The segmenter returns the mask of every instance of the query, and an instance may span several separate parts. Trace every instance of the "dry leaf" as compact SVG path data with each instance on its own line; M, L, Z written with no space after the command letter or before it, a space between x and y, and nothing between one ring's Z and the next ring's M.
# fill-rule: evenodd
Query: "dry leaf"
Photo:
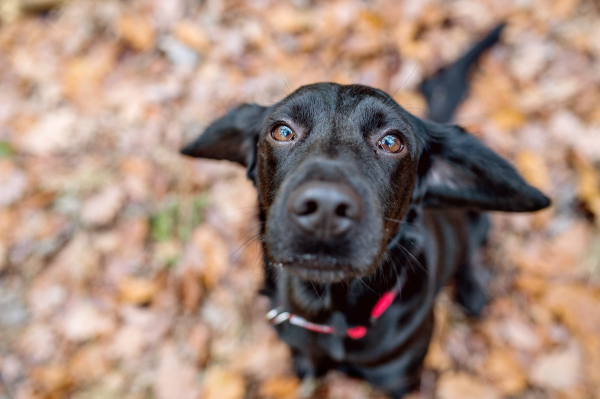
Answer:
M243 377L239 374L220 368L213 367L208 369L206 372L203 396L204 399L243 399L245 392L245 382Z
M189 269L184 272L184 273L180 280L180 293L183 307L187 312L192 313L196 311L202 298L203 290L200 279L196 273Z
M532 366L530 374L530 379L533 384L541 387L562 390L569 389L578 383L582 369L582 360L579 352L575 347L571 347L565 350L543 355L538 358Z
M68 339L73 341L80 342L92 339L102 335L108 335L113 333L115 329L115 321L112 315L102 312L91 303L83 301L78 301L67 310L60 326L63 335Z
M146 279L128 276L128 277L122 279L119 283L119 291L121 300L126 303L137 305L146 304L150 302L156 293L158 289L157 285L154 281Z
M155 34L153 26L146 18L139 16L122 16L118 22L118 29L119 33L125 42L134 48L140 51L145 51L151 49L155 43Z
M194 358L199 365L204 365L208 359L209 354L208 350L208 346L211 335L210 330L206 325L202 324L198 324L193 327L187 340L187 343L191 349L191 353Z
M527 351L532 351L534 352L540 349L541 345L541 341L536 332L530 324L516 318L510 318L503 321L500 325L500 333L507 343L516 349Z
M527 385L527 381L524 375L524 371L511 352L495 348L489 355L484 364L481 370L492 382L495 387L504 395L510 396L515 395L525 389Z
M101 192L88 199L83 205L81 212L81 218L83 222L93 226L102 226L112 222L122 207L124 202L124 197L122 191L119 186L114 185L106 188Z
M1 241L0 242L0 274L8 265L8 249L5 243Z
M517 153L515 160L515 164L517 168L528 183L541 190L547 190L550 184L550 178L548 169L544 158L539 154L532 151L524 150Z
M437 385L436 394L439 399L480 399L484 398L489 399L498 399L501 397L495 389L481 382L473 376L463 373L444 373L439 379Z
M275 377L269 379L262 383L259 389L259 395L267 399L296 399L298 396L298 389L301 381L294 377Z
M104 347L100 345L90 345L83 347L76 352L70 360L69 365L69 374L73 380L75 382L79 384L88 384L99 380L108 373L110 369L110 365L106 357L106 351Z
M126 326L118 330L108 348L111 357L117 359L134 360L141 354L146 345L146 334L139 327L131 326Z
M189 20L185 20L178 23L175 29L174 35L179 41L201 53L208 51L210 47L210 43L205 31L200 28L197 24Z
M73 383L66 368L60 365L50 365L52 366L38 367L31 370L30 376L36 386L38 386L41 390L47 394L50 394L67 388Z
M157 399L197 399L199 395L196 379L197 371L193 365L181 359L172 343L167 343L162 348L160 352L160 359L153 386ZM224 395L218 399L228 399Z
M0 187L2 188L0 191L0 208L11 205L23 197L27 184L27 179L26 174L19 170L9 161L0 160ZM0 264L2 262L0 257Z
M202 251L203 258L201 274L205 285L209 288L214 287L227 270L228 266L229 254L227 246L224 241L220 236L219 233L207 225L203 225L195 230L193 234L192 241L196 247Z

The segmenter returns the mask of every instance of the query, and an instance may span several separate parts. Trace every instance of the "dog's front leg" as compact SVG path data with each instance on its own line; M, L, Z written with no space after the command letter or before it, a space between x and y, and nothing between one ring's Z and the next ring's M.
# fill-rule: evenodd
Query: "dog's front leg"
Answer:
M423 364L432 336L434 323L433 322L433 310L431 309L425 319L422 323L401 346L394 348L390 350L400 355L392 360L380 365L372 367L352 367L349 374L364 378L373 386L395 399L399 399L411 392L419 388L421 380L421 373L423 368Z

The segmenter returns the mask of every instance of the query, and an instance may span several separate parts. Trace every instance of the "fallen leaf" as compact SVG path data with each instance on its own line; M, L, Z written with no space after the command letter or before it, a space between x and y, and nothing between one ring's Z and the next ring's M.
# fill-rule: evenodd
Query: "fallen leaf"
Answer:
M536 332L530 324L516 318L507 318L500 325L500 333L507 343L516 349L535 352L541 348L541 341Z
M47 155L51 153L61 151L71 147L72 143L71 139L77 134L76 129L77 118L75 113L68 109L62 109L45 115L28 131L24 135L20 142L20 146L22 151L39 155Z
M174 33L175 37L183 43L201 53L208 51L210 47L210 42L204 30L203 30L195 23L189 20L183 20L177 24Z
M157 399L197 399L199 395L198 386L196 381L197 371L193 365L185 361L179 357L173 344L167 342L161 349L160 354L160 358L153 386ZM229 398L225 396L216 396L213 398L225 399Z
M511 352L495 348L489 355L481 369L483 373L487 376L502 395L511 396L518 394L525 389L527 385L527 381L524 375L524 371Z
M244 397L245 393L245 380L240 374L216 367L211 367L206 371L203 398L206 399L240 399Z
M540 190L547 190L550 184L550 178L548 169L544 158L534 151L523 150L516 154L515 161L515 165L527 182Z
M102 312L89 302L82 301L78 301L67 310L60 326L63 335L69 340L79 342L86 341L102 335L109 335L113 333L115 329L115 321L112 315Z
M574 284L550 284L541 303L552 311L573 332L581 336L600 337L600 301L597 295L590 290Z
M183 307L187 312L192 313L196 311L202 298L203 290L199 276L190 269L187 269L180 279L180 294L183 306Z
M137 305L147 304L152 300L158 289L157 284L152 280L128 276L119 281L119 291L121 300L126 303Z
M209 355L208 347L211 334L210 329L205 325L201 323L197 323L192 329L187 340L187 343L191 350L191 354L195 360L198 365L204 365L208 359Z
M63 390L69 387L73 382L68 373L68 370L64 367L60 365L49 365L51 366L38 367L31 369L30 376L35 385L39 387L44 392L47 394L55 393L56 391Z
M138 327L132 326L125 326L118 330L114 335L111 342L108 347L108 352L113 359L135 360L143 351L147 343L146 337L143 330Z
M576 385L579 381L582 369L582 360L579 351L574 347L570 347L566 349L542 355L536 360L532 366L530 374L530 379L533 384L541 387L562 390L566 390Z
M118 47L112 43L104 43L94 48L85 56L77 57L65 63L63 70L62 84L65 97L73 102L87 111L97 110L102 107L101 85L104 79L114 66L118 52Z
M41 363L49 361L54 356L55 356L58 349L57 344L57 339L54 333L50 327L40 323L36 324L30 325L22 335L19 340L18 346L27 359L35 363Z
M480 399L484 398L489 399L498 399L501 397L495 389L483 383L471 375L463 373L443 373L437 383L436 396L440 399Z
M8 265L8 249L5 243L1 241L0 242L0 274Z
M83 222L93 226L102 226L112 222L124 204L124 196L120 187L116 185L112 185L90 198L83 204L80 216Z
M150 50L155 44L155 34L153 26L146 18L139 16L122 16L118 22L118 31L124 41L135 49L142 51Z
M70 358L69 365L69 374L75 383L80 384L89 384L99 380L108 373L110 369L110 365L106 357L106 351L103 346L96 344L82 347Z
M295 377L274 377L265 381L260 385L259 392L260 396L266 399L294 399L298 397L298 389L301 382Z
M220 236L219 233L207 225L203 225L194 230L193 234L192 241L196 247L202 251L203 258L201 274L204 284L209 288L213 288L227 271L229 255L227 246L224 241Z
M578 172L578 195L587 205L591 212L594 214L597 226L600 226L600 174L588 160L581 156L574 156L575 162L574 162Z
M26 174L16 168L12 162L8 160L0 160L0 187L3 187L0 191L0 208L11 205L23 197L27 184L27 179Z

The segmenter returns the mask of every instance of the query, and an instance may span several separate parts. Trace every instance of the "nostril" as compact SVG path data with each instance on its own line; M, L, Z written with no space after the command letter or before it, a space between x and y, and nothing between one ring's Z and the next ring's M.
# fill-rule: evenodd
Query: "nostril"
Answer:
M346 204L341 204L336 207L335 212L336 215L342 217L348 217L348 205Z
M308 200L302 204L301 209L298 210L297 215L302 216L304 216L309 215L317 211L318 206L315 200Z

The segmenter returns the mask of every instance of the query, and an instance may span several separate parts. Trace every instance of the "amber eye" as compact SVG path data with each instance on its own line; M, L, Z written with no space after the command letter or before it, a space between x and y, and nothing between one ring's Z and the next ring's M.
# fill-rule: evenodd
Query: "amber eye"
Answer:
M401 151L404 147L402 140L398 136L389 134L385 136L378 142L378 146L384 150L391 153L396 153Z
M277 141L283 141L285 142L290 141L295 138L295 135L291 128L285 125L280 125L274 129L271 134L272 138Z

